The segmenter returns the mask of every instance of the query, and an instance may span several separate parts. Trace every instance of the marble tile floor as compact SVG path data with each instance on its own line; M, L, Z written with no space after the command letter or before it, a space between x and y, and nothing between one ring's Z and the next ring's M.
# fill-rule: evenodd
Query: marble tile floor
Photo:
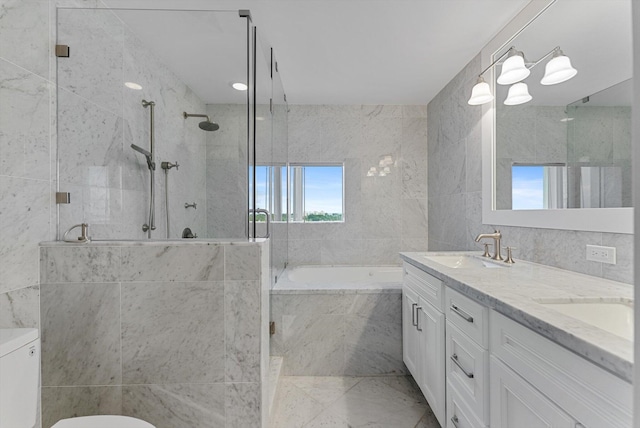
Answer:
M361 427L374 428L439 428L440 426L413 379L407 376L347 377L281 376L279 382L278 389L270 424L270 428L357 428Z

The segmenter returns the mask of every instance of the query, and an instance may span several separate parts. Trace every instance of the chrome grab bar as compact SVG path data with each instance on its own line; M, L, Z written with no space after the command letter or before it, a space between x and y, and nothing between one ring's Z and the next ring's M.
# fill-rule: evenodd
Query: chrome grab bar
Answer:
M417 327L417 324L415 320L416 308L418 304L417 303L413 303L412 306L412 325Z
M467 372L462 366L458 359L457 354L454 353L450 358L462 371L468 378L474 378L474 374L470 372Z
M473 317L453 304L451 304L450 309L451 307L451 310L464 319L468 322L472 324L474 320Z
M270 236L270 214L268 210L259 208L257 209L250 209L249 212L254 214L254 222L255 220L255 214L260 213L265 214L266 218L266 235L258 238L269 238ZM255 237L253 238L257 238L259 237Z

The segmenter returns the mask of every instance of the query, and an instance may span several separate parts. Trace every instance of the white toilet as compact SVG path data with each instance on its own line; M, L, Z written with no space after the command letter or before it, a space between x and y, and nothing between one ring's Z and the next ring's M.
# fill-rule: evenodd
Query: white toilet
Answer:
M36 422L38 386L40 367L40 342L37 329L23 329L0 329L0 427L23 428L33 428ZM55 424L52 428L154 428L154 426L142 420L130 417L113 415L79 417L61 420Z

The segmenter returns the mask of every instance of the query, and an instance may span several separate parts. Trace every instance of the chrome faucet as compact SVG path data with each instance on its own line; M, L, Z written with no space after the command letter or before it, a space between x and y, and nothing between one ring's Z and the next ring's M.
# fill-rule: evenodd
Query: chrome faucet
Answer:
M495 230L494 233L486 234L479 234L475 239L476 242L480 242L481 239L486 238L490 238L494 239L494 245L495 253L491 258L494 260L498 260L502 261L503 259L501 255L501 240L502 236L499 230Z

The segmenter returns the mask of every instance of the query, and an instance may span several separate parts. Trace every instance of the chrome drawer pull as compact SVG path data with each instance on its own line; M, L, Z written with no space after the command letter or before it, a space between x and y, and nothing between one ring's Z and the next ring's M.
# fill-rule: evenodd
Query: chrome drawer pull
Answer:
M457 416L455 414L451 419L451 421L453 424L455 428L459 428L458 423L459 421Z
M412 324L413 326L417 326L417 324L415 319L416 309L417 303L413 303L412 306Z
M457 354L454 353L450 358L462 371L468 378L474 378L474 374L466 371L462 366L458 359Z
M416 317L416 327L418 331L422 331L422 328L420 328L419 324L419 311L423 308L419 306L416 309L417 316Z
M468 314L453 304L451 304L451 310L464 319L469 323L473 323L474 320L473 317Z

